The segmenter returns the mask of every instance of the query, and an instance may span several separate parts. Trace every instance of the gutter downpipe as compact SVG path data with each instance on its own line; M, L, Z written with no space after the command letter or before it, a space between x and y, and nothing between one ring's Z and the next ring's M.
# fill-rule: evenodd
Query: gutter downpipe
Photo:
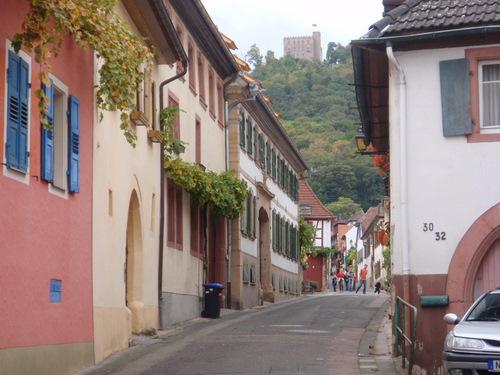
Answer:
M406 90L406 81L403 69L394 55L391 40L386 43L386 52L389 60L398 73L399 95L399 109L400 131L399 144L400 142L400 157L401 179L401 200L402 234L403 280L404 285L403 290L405 299L409 299L409 284L408 275L410 274L409 259L409 236L408 213L408 194L407 143L407 116L406 109L407 105Z
M158 276L158 297L159 319L159 326L161 330L163 327L163 320L161 311L163 299L162 294L163 266L164 244L165 200L165 178L164 159L165 155L164 148L164 141L162 141L160 145L161 150L160 153L160 179L161 177L160 186L160 221L159 225L160 229L159 238L159 253ZM183 76L187 73L187 69L189 61L184 51L182 51L184 56L182 63L183 71L168 79L162 82L159 87L159 92L160 110L162 110L164 105L164 100L163 89L165 85Z

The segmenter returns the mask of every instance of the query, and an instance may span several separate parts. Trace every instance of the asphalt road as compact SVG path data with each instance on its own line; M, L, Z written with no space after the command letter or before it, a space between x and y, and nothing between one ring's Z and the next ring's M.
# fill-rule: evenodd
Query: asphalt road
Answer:
M374 315L385 300L382 296L371 294L358 294L346 293L302 297L289 301L225 315L218 319L199 319L179 325L165 334L139 342L135 347L122 351L99 365L79 373L78 375L130 374L151 375L260 375L264 374L287 375L291 374L312 375L359 374L358 349L361 337Z

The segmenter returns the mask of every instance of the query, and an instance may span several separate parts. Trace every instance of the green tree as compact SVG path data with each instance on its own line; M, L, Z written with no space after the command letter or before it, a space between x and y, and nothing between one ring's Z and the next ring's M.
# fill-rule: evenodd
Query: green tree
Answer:
M340 197L336 202L329 203L325 205L326 208L333 213L334 213L337 219L347 219L356 213L362 211L362 209L360 205L349 198L344 197Z
M255 44L253 44L250 49L245 56L245 60L249 63L255 68L257 68L262 65L263 60L263 56L261 54L259 47Z
M329 64L344 64L352 61L351 50L350 46L343 46L342 44L333 42L329 42L327 49L326 59Z

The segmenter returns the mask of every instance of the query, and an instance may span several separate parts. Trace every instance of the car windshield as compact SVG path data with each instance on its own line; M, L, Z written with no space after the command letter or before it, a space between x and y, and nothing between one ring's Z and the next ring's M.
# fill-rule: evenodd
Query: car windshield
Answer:
M500 320L500 294L496 293L492 293L490 294L486 294L469 314L466 319L466 321L496 321Z

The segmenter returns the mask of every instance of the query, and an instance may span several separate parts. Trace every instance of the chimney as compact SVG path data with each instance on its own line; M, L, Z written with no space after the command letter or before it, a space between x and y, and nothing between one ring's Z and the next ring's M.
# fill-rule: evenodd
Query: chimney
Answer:
M384 15L387 13L400 5L406 1L404 0L383 0L384 11Z

